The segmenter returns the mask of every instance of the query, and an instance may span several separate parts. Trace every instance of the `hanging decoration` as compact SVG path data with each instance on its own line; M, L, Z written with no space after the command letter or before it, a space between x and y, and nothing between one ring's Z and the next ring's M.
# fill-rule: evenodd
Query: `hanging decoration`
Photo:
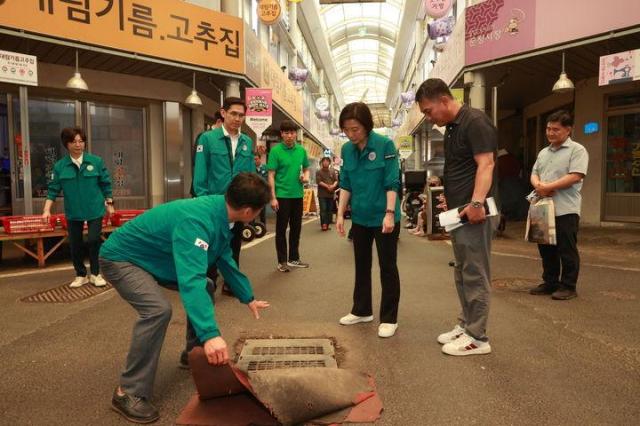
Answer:
M316 115L317 118L323 121L329 122L332 119L330 111L324 110L326 111L316 111L315 115Z
M291 81L297 90L301 90L309 76L309 70L302 68L293 68L289 71L288 76L289 80Z
M402 120L399 118L396 118L392 119L392 129L396 129L400 127L402 123Z
M410 90L406 92L402 92L400 96L401 97L401 101L404 108L409 109L412 105L415 99L415 95L414 91L410 89Z
M424 4L427 14L431 17L435 19L440 18L444 16L448 13L452 6L452 0L424 0Z
M435 40L440 37L444 37L449 36L452 32L454 28L455 24L455 18L452 16L448 16L434 21L428 24L428 34L430 39Z
M329 133L330 135L335 137L340 135L341 131L339 128L335 127L331 129Z

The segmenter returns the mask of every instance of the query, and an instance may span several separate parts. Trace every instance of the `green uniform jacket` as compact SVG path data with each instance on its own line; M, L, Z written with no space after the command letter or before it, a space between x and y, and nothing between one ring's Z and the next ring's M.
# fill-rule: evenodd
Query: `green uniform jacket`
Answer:
M163 204L149 210L116 230L101 247L100 257L113 261L123 261L132 263L153 275L158 281L177 283L184 309L192 323L199 340L203 342L221 334L215 319L214 306L206 290L206 273L210 265L217 264L219 270L237 298L243 303L247 304L253 300L253 292L248 278L238 270L237 264L233 259L230 244L232 237L224 196L216 195L175 201Z
M112 197L111 179L108 171L101 158L84 152L80 170L72 161L69 154L55 163L48 187L47 199L54 201L62 189L64 197L64 209L67 220L82 221L95 219L105 215L105 199Z
M224 135L222 127L203 132L196 142L196 147L193 177L193 189L196 196L224 194L233 178L238 174L244 172L256 172L253 154L253 142L248 136L241 134L236 148L235 159L230 155L231 145L230 138Z
M304 188L300 178L301 171L309 167L308 157L306 151L302 145L297 142L290 148L281 140L279 144L275 145L270 151L267 163L267 170L275 172L275 192L277 198L303 198L304 194Z
M350 142L343 145L342 150L343 163L340 175L340 187L351 193L351 206L352 222L362 226L373 227L381 227L386 211L386 191L398 191L400 187L399 176L398 154L393 141L372 131L368 137L367 143L362 152L358 150L357 146ZM400 222L400 199L399 195L396 199L395 214L395 222Z

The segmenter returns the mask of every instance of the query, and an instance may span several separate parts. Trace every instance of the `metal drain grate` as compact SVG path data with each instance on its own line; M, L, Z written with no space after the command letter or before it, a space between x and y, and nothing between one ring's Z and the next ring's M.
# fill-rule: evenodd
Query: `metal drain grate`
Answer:
M238 368L246 372L290 368L338 368L334 357L335 351L332 342L328 339L249 339L245 342L237 363Z
M327 367L325 360L309 360L305 361L301 360L281 360L277 361L249 361L247 370L251 373L251 371L268 370L290 368L318 368Z
M81 301L105 292L113 288L109 283L108 285L101 287L96 287L90 284L87 284L81 287L76 288L72 288L67 284L43 291L20 299L21 302L32 303L69 303Z

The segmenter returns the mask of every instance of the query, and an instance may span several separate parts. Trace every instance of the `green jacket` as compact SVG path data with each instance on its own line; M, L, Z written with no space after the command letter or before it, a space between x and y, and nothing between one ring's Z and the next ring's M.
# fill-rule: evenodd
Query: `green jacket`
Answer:
M243 303L247 304L253 300L253 292L248 278L238 270L237 264L233 259L230 244L232 237L224 196L214 195L168 202L151 209L116 230L101 246L100 257L114 261L125 261L136 265L153 275L160 282L177 283L178 288L185 311L192 323L199 340L203 342L221 334L215 319L215 311L211 299L206 290L206 274L209 267L215 263L235 295Z
M351 193L351 207L352 221L362 226L373 227L381 227L386 211L386 191L398 191L400 187L399 176L398 154L393 141L372 131L369 136L365 147L361 153L355 144L349 142L343 145L342 150L343 163L340 175L340 187ZM400 199L399 195L396 199L395 214L395 222L400 222Z
M231 141L229 137L225 136L222 127L203 132L196 142L196 147L193 177L193 189L196 196L224 194L232 179L240 172L256 172L253 154L253 141L247 136L241 133L234 158L230 155Z
M282 140L270 150L267 163L267 170L275 172L275 192L277 198L303 198L304 193L304 189L303 185L300 181L300 175L301 171L309 167L308 157L305 148L297 141L290 149Z
M85 152L83 156L83 160L80 170L72 161L70 155L67 155L55 163L48 187L47 199L54 201L62 189L64 197L64 209L67 220L83 221L95 219L105 215L105 198L112 198L111 178L102 158Z

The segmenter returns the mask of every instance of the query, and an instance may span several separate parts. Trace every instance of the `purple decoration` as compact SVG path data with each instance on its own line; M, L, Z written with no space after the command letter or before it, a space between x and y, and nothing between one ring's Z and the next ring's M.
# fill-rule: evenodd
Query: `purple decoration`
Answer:
M330 121L332 117L330 111L326 110L324 111L316 111L316 113L315 114L318 119L325 121Z
M308 78L310 74L309 70L302 68L294 68L289 71L288 76L289 79L298 90L301 89Z
M329 133L332 136L338 136L341 132L342 131L338 128L332 128Z
M415 94L413 90L409 90L409 91L401 93L400 98L401 96L401 101L404 107L409 109L412 105L415 99Z
M428 34L431 39L434 40L440 37L444 37L449 36L452 32L455 25L455 18L452 16L448 16L434 21L428 24Z
M402 122L403 121L399 118L394 118L392 121L392 128L397 128L401 126Z

